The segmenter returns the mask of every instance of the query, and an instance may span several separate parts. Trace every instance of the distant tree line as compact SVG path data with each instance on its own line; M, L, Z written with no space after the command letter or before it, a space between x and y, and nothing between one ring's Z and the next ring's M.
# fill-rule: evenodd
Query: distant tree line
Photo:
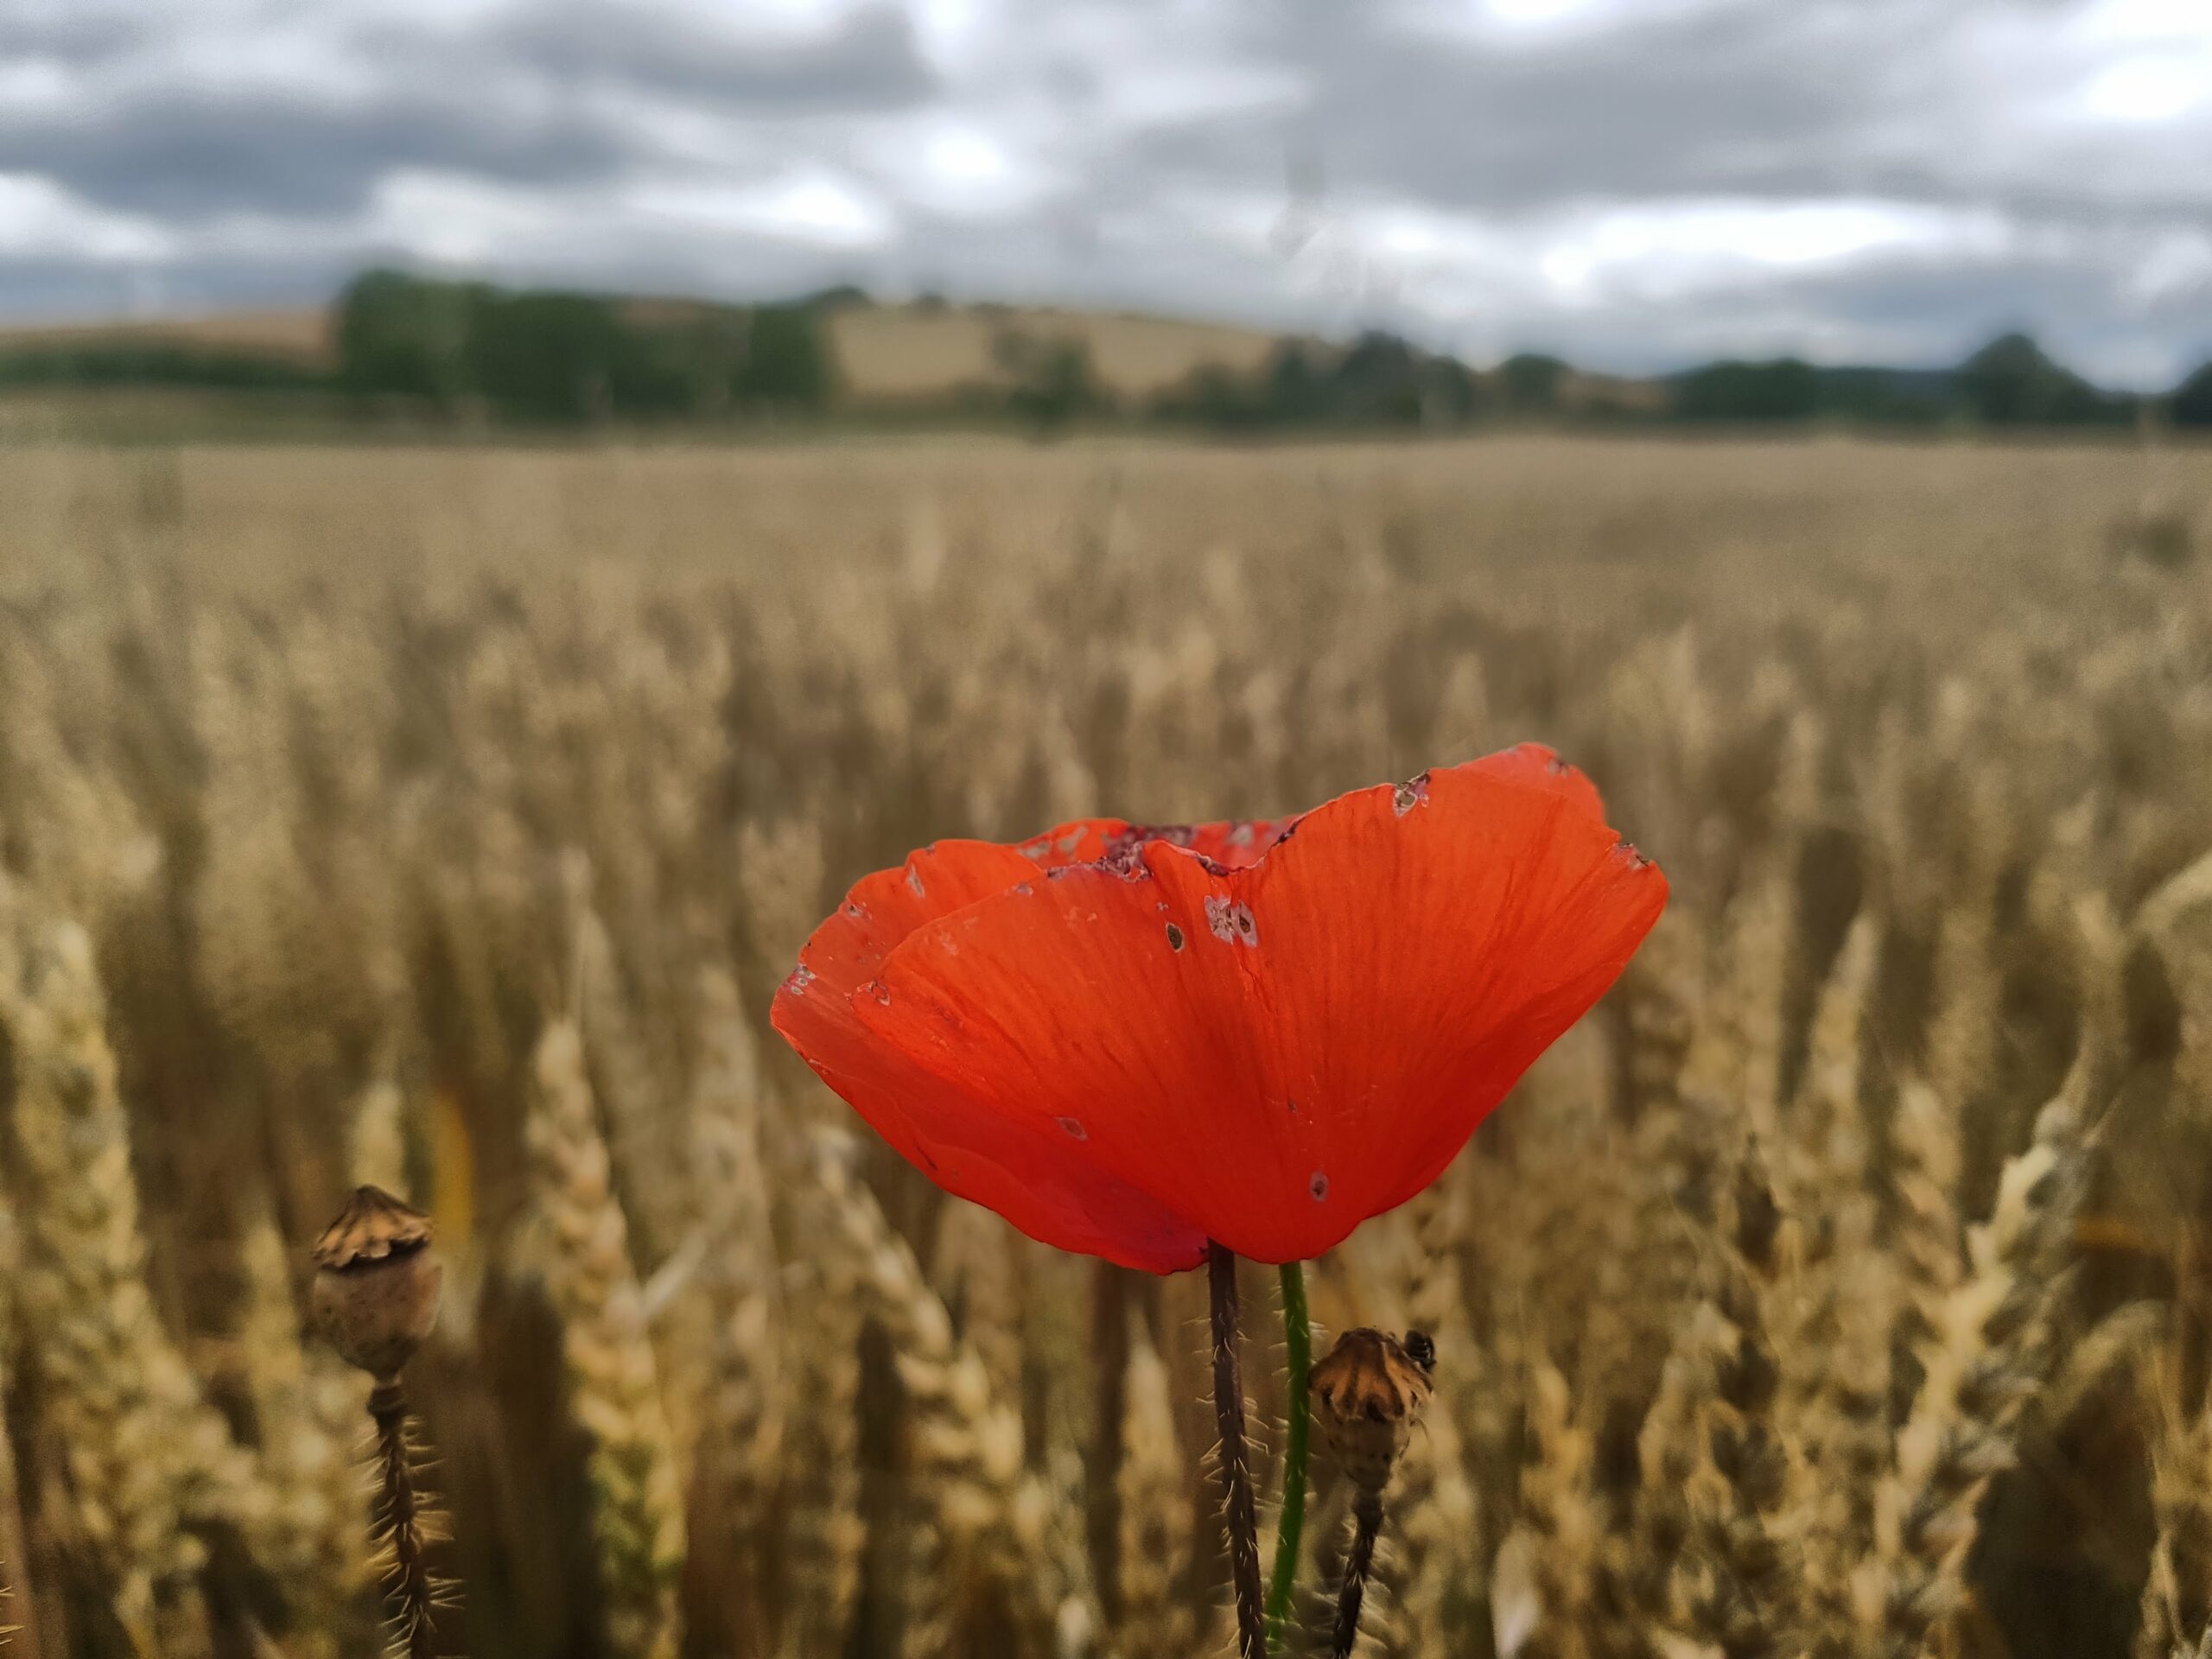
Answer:
M2052 360L2027 336L2013 333L1995 340L1952 371L1900 371L1873 368L1821 368L1796 359L1712 364L1675 378L1672 412L1682 420L1758 423L1827 419L1879 424L1926 425L1967 421L1990 426L2112 426L2134 422L2146 400L2134 396L2106 393Z
M1181 385L1154 399L1148 412L1160 419L1231 430L1261 431L1299 428L1452 429L1489 420L1559 413L1571 368L1557 358L1534 354L1517 355L1484 373L1446 355L1427 353L1395 334L1370 330L1341 350L1295 340L1279 342L1258 372L1240 373L1221 365L1200 368ZM1595 416L1611 412L1592 404L1582 411Z
M1155 407L1156 413L1227 430L1311 426L1452 427L1496 418L1536 417L1621 423L1751 425L1828 423L1910 427L1979 424L1994 427L2125 425L2160 400L2105 392L2055 362L2024 334L2005 335L1950 371L1819 366L1797 359L1717 361L1658 382L1654 397L1630 398L1621 390L1636 383L1589 379L1554 357L1521 355L1479 373L1449 358L1428 354L1390 334L1370 334L1340 353L1286 341L1256 374L1205 368ZM2212 427L2212 365L2206 365L2164 404L2176 424Z
M509 290L482 283L447 283L381 270L358 278L342 295L335 314L339 383L356 395L411 399L447 410L482 409L504 419L540 423L695 417L819 410L832 391L831 360L816 306L804 302L737 308L696 303L656 303L572 292Z
M266 354L124 337L35 340L13 347L0 346L0 389L38 387L178 386L259 391L315 389L329 384L329 373L314 365Z
M2152 410L2178 427L2212 429L2212 362L2162 399L2107 392L2053 360L2027 335L2005 334L1950 370L1821 366L1797 359L1717 361L1651 382L1583 375L1557 357L1526 353L1481 371L1384 331L1366 332L1344 346L1286 338L1252 367L1207 363L1172 388L1137 398L1116 396L1080 338L1007 323L994 335L989 382L946 389L934 406L906 408L902 419L1009 420L1046 436L1083 423L1154 423L1231 433L1467 428L1494 422L1715 426L2120 427ZM842 395L827 332L830 311L868 300L859 289L838 288L788 302L735 306L437 281L380 270L355 279L335 304L333 362L119 336L34 340L0 348L0 386L193 386L228 390L317 390L342 394L365 408L442 413L537 424L737 419L828 412L882 416ZM976 307L979 316L1012 316L1001 308Z

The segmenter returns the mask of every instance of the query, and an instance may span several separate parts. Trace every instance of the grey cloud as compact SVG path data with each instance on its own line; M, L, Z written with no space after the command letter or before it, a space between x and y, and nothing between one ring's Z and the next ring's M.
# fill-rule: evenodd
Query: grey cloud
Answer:
M1385 9L1307 5L1253 32L1248 47L1306 79L1312 93L1296 112L1192 124L1159 135L1143 148L1139 162L1203 174L1281 168L1287 151L1319 156L1332 188L1408 195L1441 205L1504 212L1575 198L1624 199L1681 192L1794 194L1849 166L1862 122L1886 99L1878 71L1864 60L1821 61L1795 7L1771 7L1750 18L1738 10L1625 25L1544 46L1512 45L1418 31ZM1900 16L1920 32L1930 9L1885 4L1863 10Z
M182 92L82 106L51 118L10 120L0 113L0 169L42 174L92 204L188 221L231 210L313 220L342 217L364 205L378 179L398 167L431 166L519 182L564 181L606 174L628 153L619 134L603 121L572 108L532 116L467 98L458 87L426 92L397 88L385 99L355 110L308 98Z
M2212 353L2212 290L2182 291L2140 308L2115 302L2112 271L2084 255L2073 258L2048 257L1963 269L1878 264L1844 277L1834 273L1802 276L1775 285L1771 302L1798 315L1916 338L1924 342L1915 355L1924 361L1955 361L2001 330L2018 328L2031 334L2063 359L2081 363L2158 353L2161 340L2178 346L2185 361Z
M550 0L493 18L484 29L450 39L380 23L342 35L347 54L378 74L383 93L358 105L315 97L195 86L118 93L95 72L83 97L65 111L0 117L0 168L46 175L94 205L188 221L235 210L327 221L358 211L381 178L397 168L422 166L531 186L585 183L652 157L652 143L590 94L601 91L760 118L874 111L911 105L928 97L935 83L905 13L880 5L854 11L822 35L773 45L662 14L636 0ZM99 72L143 67L162 42L118 16L57 14L17 28L22 55L70 60ZM135 86L147 78L115 74Z
M333 293L355 270L354 262L317 252L250 259L215 256L157 273L52 255L22 257L0 251L0 315L12 315L30 319L130 316L148 307L188 315L224 310L297 306L304 296Z
M495 55L534 66L566 82L612 81L746 112L874 111L910 106L930 98L938 86L905 12L878 4L849 13L824 35L783 43L660 15L636 0L554 0L512 16L486 46Z
M0 63L41 60L68 65L92 64L124 55L148 37L146 25L114 12L87 10L26 10L19 15L0 16Z
M1198 120L1140 137L1125 157L1130 170L1200 179L1281 177L1287 156L1317 157L1332 188L1505 215L1576 200L1631 201L1662 196L1731 195L1783 200L1838 195L1878 196L1936 205L1991 204L2075 219L2127 200L2145 213L2212 212L2212 174L2177 164L2166 175L2084 182L1983 173L1955 149L1961 125L1981 112L1967 89L1951 84L1961 54L1948 49L1963 24L1995 9L1927 5L1921 0L1801 0L1795 3L1728 4L1685 15L1626 16L1618 26L1534 43L1421 29L1388 5L1347 7L1300 0L1288 9L1249 13L1243 49L1302 79L1311 92L1296 111ZM2012 10L2052 19L2079 0L2005 0Z
M2017 328L2031 334L2062 359L2086 367L2179 353L2181 361L2193 363L2212 348L2201 302L2193 316L2183 300L2134 315L2114 304L2111 272L2084 257L1944 264L1897 257L1872 259L1843 272L1778 274L1682 300L1624 300L1596 313L1534 311L1521 321L1522 340L1578 359L1637 372L1665 372L1709 357L1808 354L1829 361L1905 366L1955 365L1999 333Z

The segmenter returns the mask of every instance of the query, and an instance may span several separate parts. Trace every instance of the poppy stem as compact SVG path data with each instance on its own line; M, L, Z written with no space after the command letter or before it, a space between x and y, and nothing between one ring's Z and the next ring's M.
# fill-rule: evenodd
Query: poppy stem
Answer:
M1344 1567L1332 1649L1332 1659L1350 1659L1356 1649L1365 1592L1372 1568L1376 1548L1383 1521L1383 1503L1380 1491L1363 1491L1353 1501L1355 1530L1351 1549Z
M1287 1376L1287 1440L1278 1532L1267 1605L1268 1639L1270 1650L1281 1649L1291 1616L1300 1553L1307 1484L1311 1419L1308 1383L1311 1363L1311 1328L1301 1265L1294 1262L1281 1265L1280 1278L1286 1339Z
M1246 1439L1244 1401L1238 1346L1238 1299L1236 1255L1224 1246L1210 1240L1208 1247L1213 1370L1224 1508L1236 1611L1239 1659L1263 1659L1265 1643L1256 1512Z

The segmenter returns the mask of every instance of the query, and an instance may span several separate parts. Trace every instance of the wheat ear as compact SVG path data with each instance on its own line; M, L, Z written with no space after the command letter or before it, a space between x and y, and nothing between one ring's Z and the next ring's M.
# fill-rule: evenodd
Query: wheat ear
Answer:
M601 1581L609 1636L620 1651L640 1659L665 1659L680 1647L677 1585L684 1555L684 1520L671 1433L661 1396L642 1294L629 1257L625 1217L612 1189L610 1165L578 1032L564 1020L547 1025L536 1051L527 1142L544 1225L545 1285L563 1324L563 1348L574 1415L592 1437L588 1468L594 1493Z

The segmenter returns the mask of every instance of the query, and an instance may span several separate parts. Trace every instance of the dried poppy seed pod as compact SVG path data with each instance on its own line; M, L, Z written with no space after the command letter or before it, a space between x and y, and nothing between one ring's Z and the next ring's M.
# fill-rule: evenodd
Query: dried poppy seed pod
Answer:
M431 1219L376 1186L359 1186L312 1249L317 1270L310 1304L316 1325L327 1340L350 1363L380 1379L394 1378L435 1326L443 1268L432 1247Z
M1345 1561L1331 1652L1333 1659L1349 1659L1357 1649L1362 1611L1384 1516L1383 1496L1419 1414L1432 1393L1435 1354L1433 1342L1425 1332L1409 1330L1402 1342L1382 1331L1362 1327L1344 1333L1329 1356L1313 1368L1308 1383L1324 1444L1357 1490L1351 1506L1355 1529Z
M1309 1387L1325 1447L1361 1492L1381 1494L1409 1440L1414 1424L1433 1390L1433 1344L1423 1332L1410 1332L1404 1341L1376 1329L1360 1328L1344 1332L1329 1355L1312 1368Z

